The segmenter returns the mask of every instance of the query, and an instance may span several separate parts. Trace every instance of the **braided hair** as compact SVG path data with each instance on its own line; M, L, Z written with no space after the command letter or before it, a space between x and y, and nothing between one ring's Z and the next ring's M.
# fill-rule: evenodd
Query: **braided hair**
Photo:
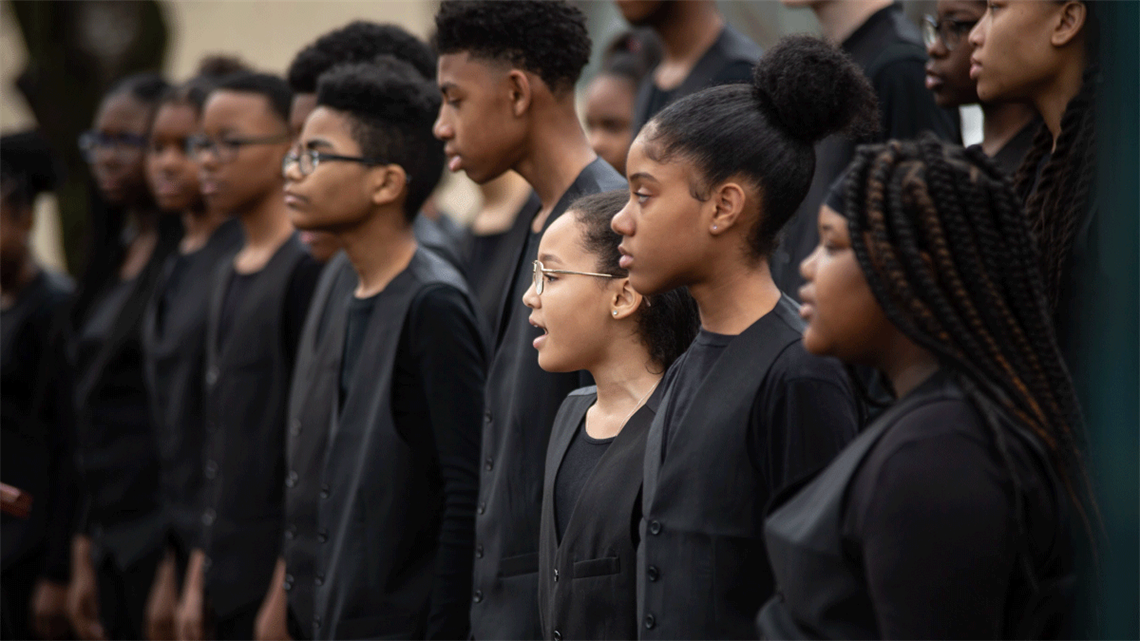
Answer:
M1091 537L1091 524L1084 505L1095 507L1077 445L1083 424L1075 391L1059 349L1029 224L1010 185L998 167L979 150L947 145L928 133L917 140L859 147L845 180L843 213L847 219L852 247L871 290L889 320L912 341L933 353L982 415L1013 482L1016 525L1023 539L1027 530L1022 505L1022 486L1006 444L1010 421L1026 426L1044 445ZM1034 575L1023 558L1032 584Z
M1040 266L1051 311L1056 311L1065 281L1066 268L1073 242L1081 223L1086 217L1095 180L1096 154L1095 113L1095 86L1099 75L1095 64L1084 71L1081 89L1069 103L1062 117L1060 130L1054 149L1054 139L1048 127L1042 125L1014 178L1015 190L1024 203L1024 208L1038 245Z

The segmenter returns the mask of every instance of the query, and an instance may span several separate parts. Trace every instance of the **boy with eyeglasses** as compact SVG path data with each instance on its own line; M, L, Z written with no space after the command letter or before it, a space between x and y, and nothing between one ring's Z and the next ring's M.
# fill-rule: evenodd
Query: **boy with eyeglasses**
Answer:
M384 55L373 63L339 65L320 76L315 108L305 122L297 147L284 161L285 199L297 228L335 233L356 272L342 281L322 279L322 286L335 292L318 331L311 316L302 341L318 341L310 372L310 395L289 429L327 432L323 466L310 472L320 487L313 558L304 564L289 556L285 587L311 599L306 605L289 598L307 626L292 632L314 638L467 638L485 355L474 304L459 270L431 250L417 244L412 221L438 181L443 167L442 145L430 131L440 101L433 83L404 61Z
M830 186L852 159L857 144L880 142L890 139L906 140L916 138L922 131L930 131L946 141L960 142L960 126L958 112L939 108L924 85L927 58L919 28L905 15L901 4L888 0L781 0L786 7L810 7L819 22L824 37L840 46L860 66L872 85L878 98L880 115L879 132L870 132L858 139L840 135L830 136L816 145L816 167L813 181L807 196L790 222L785 226L781 242L770 258L770 266L774 280L781 290L796 299L803 280L798 266L818 245L817 215Z
M270 75L242 71L218 82L203 107L202 130L189 144L200 167L200 186L210 207L234 214L244 231L245 242L217 271L208 310L204 407L206 439L201 537L191 559L178 619L181 639L252 639L254 620L273 573L282 533L284 470L285 408L295 349L320 265L309 256L290 223L283 196L280 163L289 147L288 113L292 95L284 80Z

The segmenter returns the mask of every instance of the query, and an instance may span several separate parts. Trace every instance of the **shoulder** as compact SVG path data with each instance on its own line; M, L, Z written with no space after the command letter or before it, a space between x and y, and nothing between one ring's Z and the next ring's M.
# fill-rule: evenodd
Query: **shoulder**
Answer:
M840 362L833 358L816 356L808 353L803 346L802 339L797 338L786 346L775 358L770 368L768 378L773 383L785 384L793 382L807 382L834 385L845 390L849 389L850 383L846 372Z

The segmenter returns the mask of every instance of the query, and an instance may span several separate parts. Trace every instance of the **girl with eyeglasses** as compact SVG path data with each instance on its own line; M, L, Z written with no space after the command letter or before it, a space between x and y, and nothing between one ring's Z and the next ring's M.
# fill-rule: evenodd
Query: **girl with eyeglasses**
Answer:
M688 347L700 326L695 302L683 287L647 298L633 290L626 270L619 266L621 236L610 230L610 220L623 206L628 196L623 189L579 198L543 235L534 264L534 280L522 300L532 310L529 321L544 332L535 341L539 365L548 372L589 371L597 385L573 391L563 403L554 422L547 453L539 543L539 607L544 639L593 639L636 638L638 627L636 607L636 550L641 509L640 494L646 437L662 398L658 385L664 372Z
M1096 212L1092 196L1096 167L1095 92L1099 72L1095 60L1097 44L1096 3L1079 1L1015 2L993 0L969 36L972 52L970 75L976 81L979 98L988 101L1023 101L1031 103L1044 122L1014 179L1015 190L1023 204L1038 244L1040 267L1051 307L1054 311L1059 339L1078 386L1085 382L1082 360L1089 351L1080 345L1075 328L1080 310L1087 308L1088 282L1099 277L1095 254L1096 237L1091 231Z
M812 480L777 496L765 526L765 537L779 591L759 614L759 631L764 638L1071 638L1075 562L1069 522L1088 522L1092 507L1080 458L1081 418L1075 392L1057 345L1029 227L1002 172L978 150L952 147L927 135L917 141L863 147L817 217L822 242L801 267L807 283L801 290L806 327L802 342L810 352L876 368L887 376L898 400Z
M243 67L239 61L218 57L204 59L197 76L182 86L166 92L157 107L146 151L147 178L156 202L166 216L180 219L184 233L178 248L167 257L143 319L142 334L149 395L154 416L159 457L161 493L167 514L167 559L161 567L148 605L147 628L150 638L174 638L174 614L180 586L200 523L198 504L202 484L204 436L202 410L206 315L211 277L219 262L241 243L241 229L226 213L206 206L199 189L197 164L188 154L187 141L197 129L205 96L213 80Z
M801 36L784 39L759 60L752 85L728 85L705 90L667 106L643 128L628 153L629 201L611 223L622 236L620 263L635 291L651 296L686 285L700 308L701 330L689 350L672 366L661 382L663 398L647 438L638 569L641 638L735 638L752 636L754 614L773 591L773 585L760 530L766 499L787 483L829 461L857 431L861 416L848 379L838 362L807 355L800 341L802 326L795 303L775 286L767 262L780 232L807 194L815 168L814 144L824 136L875 120L875 96L865 76L840 50L822 40Z
M169 86L158 76L147 74L126 78L104 96L96 115L93 129L79 140L93 171L101 202L93 210L93 244L70 320L69 356L73 372L71 396L67 404L73 411L74 437L82 494L82 519L75 528L68 613L79 638L141 638L146 634L144 606L164 550L165 517L160 503L158 454L154 442L154 424L149 405L140 328L145 307L157 282L164 259L176 246L180 232L177 220L161 219L146 186L145 153L148 135L157 104Z
M938 0L935 16L926 15L922 24L923 36L928 56L925 83L939 107L954 108L978 103L984 116L981 149L997 163L1008 176L1015 173L1028 150L1040 123L1033 108L1023 102L979 101L975 81L970 78L970 57L974 49L968 41L968 34L986 12L986 2L982 0Z

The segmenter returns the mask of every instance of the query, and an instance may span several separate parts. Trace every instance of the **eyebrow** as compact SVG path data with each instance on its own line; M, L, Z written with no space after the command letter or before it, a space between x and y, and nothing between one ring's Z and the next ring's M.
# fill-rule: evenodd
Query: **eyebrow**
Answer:
M556 256L552 254L548 253L544 253L540 254L538 258L540 262L546 263L547 262L552 262L557 263L561 260Z
M459 86L452 82L445 82L440 84L440 92L446 94L450 90L459 88L457 87Z
M646 172L638 172L633 174L629 177L630 183L634 180L640 180L647 181L658 182L656 178L652 175Z
M322 148L333 148L332 144L326 140L321 138L315 138L306 142L305 147L307 149Z

